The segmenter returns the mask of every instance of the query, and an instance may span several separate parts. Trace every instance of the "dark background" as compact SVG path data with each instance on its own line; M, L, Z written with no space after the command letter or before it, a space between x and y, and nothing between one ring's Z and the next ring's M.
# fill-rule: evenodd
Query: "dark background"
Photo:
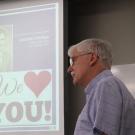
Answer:
M76 121L79 114L84 104L85 100L84 92L82 88L74 87L72 84L72 80L70 76L66 71L68 66L68 62L67 51L69 46L87 38L99 38L107 40L111 42L114 56L113 57L113 65L118 65L131 64L135 63L135 7L135 1L133 0L65 0L64 3L64 57L65 55L64 63L65 77L64 75L65 83L65 98L65 135L73 135L73 133L75 126Z

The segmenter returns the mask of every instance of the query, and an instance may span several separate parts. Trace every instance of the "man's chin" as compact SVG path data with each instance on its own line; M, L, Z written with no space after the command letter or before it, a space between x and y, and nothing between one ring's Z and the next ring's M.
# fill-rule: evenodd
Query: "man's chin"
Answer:
M76 80L73 79L73 84L76 85L78 84Z
M79 81L75 80L73 80L73 84L76 86L80 86L80 85Z
M84 88L85 88L85 84L84 86L83 83L81 81L73 79L73 82L74 86L78 86Z

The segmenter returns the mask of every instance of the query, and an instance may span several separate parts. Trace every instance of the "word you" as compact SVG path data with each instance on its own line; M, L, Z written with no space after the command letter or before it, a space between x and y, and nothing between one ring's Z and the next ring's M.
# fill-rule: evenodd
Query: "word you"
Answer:
M4 115L5 119L10 122L19 122L24 119L24 116L26 120L27 118L27 121L33 122L37 122L41 120L41 117L42 119L44 115L44 120L48 121L51 120L51 113L50 115L51 109L51 101L38 101L34 102L30 101L27 101L23 103L23 104L19 102L4 103L0 103L0 116L1 116ZM2 118L0 117L0 123L2 123ZM43 110L44 108L44 112ZM33 113L34 111L34 115Z

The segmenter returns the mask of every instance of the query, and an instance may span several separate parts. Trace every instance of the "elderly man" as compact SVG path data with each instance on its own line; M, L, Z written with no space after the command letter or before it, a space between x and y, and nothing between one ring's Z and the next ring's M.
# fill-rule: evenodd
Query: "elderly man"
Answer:
M99 39L86 39L77 44L70 47L68 51L68 54L70 58L70 65L68 71L71 75L73 79L73 83L76 85L85 86L86 101L85 105L83 109L78 118L75 129L74 135L135 135L135 100L129 92L123 83L111 73L112 57L111 48L110 44L106 41Z

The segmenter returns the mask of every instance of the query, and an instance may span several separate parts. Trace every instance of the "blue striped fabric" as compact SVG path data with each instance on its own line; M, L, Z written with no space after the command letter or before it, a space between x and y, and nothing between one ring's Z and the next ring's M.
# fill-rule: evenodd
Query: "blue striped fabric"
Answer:
M76 126L74 133L74 135L100 135L104 132L108 135L135 135L135 101L134 99L125 86L119 79L113 76L110 70L104 70L104 71L97 75L88 85L85 90L86 96L86 103L82 111L79 116L77 121Z

